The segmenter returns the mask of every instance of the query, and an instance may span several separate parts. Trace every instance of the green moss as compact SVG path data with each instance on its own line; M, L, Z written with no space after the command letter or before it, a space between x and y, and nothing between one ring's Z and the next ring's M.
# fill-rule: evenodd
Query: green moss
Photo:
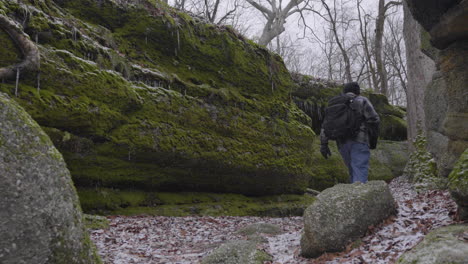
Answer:
M244 216L248 215L265 216L276 216L301 215L304 209L313 202L315 198L305 195L282 195L255 197L248 197L243 195L237 194L201 193L185 192L179 193L157 192L143 192L135 190L131 191L102 188L95 188L91 189L82 189L78 191L83 209L86 212L105 214L117 214L132 215L141 214L175 216L200 215L207 215L218 216L223 215Z
M1 29L0 30L0 47L2 47L0 50L0 67L4 67L13 65L21 61L22 57L22 53L21 52L7 33Z
M390 140L403 141L407 139L407 125L405 121L401 118L393 115L381 115L380 131L379 136L383 139Z
M449 186L453 187L454 189L458 188L468 190L468 154L468 150L465 150L457 162L452 171L448 177L449 181ZM468 191L464 192L468 193Z
M96 215L92 215L84 214L84 219L85 227L88 229L105 229L109 228L109 221L104 217Z
M446 184L446 179L441 178L437 176L437 169L435 161L430 153L426 149L426 139L420 131L414 142L415 151L410 155L408 162L405 168L404 174L408 176L415 184L415 189L420 190L435 189L444 188Z

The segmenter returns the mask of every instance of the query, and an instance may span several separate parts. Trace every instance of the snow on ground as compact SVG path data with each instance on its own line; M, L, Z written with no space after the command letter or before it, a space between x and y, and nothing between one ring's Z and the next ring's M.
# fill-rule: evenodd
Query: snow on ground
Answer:
M261 222L270 223L280 226L285 233L267 237L269 242L258 247L274 257L273 264L328 263L393 263L401 254L415 246L430 230L453 223L452 217L455 213L457 207L447 191L429 191L418 195L409 184L401 177L394 180L390 185L394 197L398 205L398 214L380 225L369 229L368 235L361 239L361 243L340 253L327 253L318 258L313 260L300 257L300 239L303 226L301 217L273 218L243 217L164 217L136 216L132 217L118 216L108 217L110 221L110 228L106 230L91 230L91 236L96 245L101 256L105 263L121 264L134 263L198 263L200 259L216 247L229 240L246 239L241 235L236 233L240 228L250 224Z

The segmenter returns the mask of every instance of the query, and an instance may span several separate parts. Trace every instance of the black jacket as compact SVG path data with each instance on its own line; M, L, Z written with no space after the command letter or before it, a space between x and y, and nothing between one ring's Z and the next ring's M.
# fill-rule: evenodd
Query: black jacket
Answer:
M347 95L354 97L352 107L358 110L358 111L362 116L363 123L362 121L359 131L353 137L337 140L338 147L347 142L348 141L354 141L367 144L371 149L375 149L376 147L379 131L380 118L368 98L358 95L357 96L353 93L347 93ZM321 144L328 144L329 139L326 136L323 129L322 129L320 134Z

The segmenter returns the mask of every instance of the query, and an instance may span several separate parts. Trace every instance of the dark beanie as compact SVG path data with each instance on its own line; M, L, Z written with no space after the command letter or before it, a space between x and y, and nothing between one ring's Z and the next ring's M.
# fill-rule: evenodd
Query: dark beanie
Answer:
M358 83L356 82L349 82L351 83L346 83L344 86L343 92L346 93L351 92L357 95L361 94L360 93L360 87Z

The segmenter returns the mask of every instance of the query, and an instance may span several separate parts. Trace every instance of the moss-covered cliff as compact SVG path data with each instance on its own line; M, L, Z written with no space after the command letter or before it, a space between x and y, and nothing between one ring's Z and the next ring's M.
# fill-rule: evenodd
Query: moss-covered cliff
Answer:
M326 161L320 156L311 118L298 108L290 94L297 86L286 69L281 58L239 35L232 28L213 25L174 10L159 1L63 0L32 0L22 1L0 2L0 16L13 21L38 47L40 54L40 70L20 70L19 93L15 98L47 132L64 157L82 198L84 193L101 193L109 189L146 191L145 197L153 192L172 191L194 191L227 192L255 195L286 193L303 193L307 186L322 189L347 180L347 173L338 154ZM5 59L0 62L0 68L15 63L23 57L13 38L0 29L0 53ZM373 158L373 167L370 173L372 179L390 179L396 174L391 165ZM0 91L15 94L15 78L9 78L0 85Z
M314 134L308 125L309 120L287 96L293 82L281 59L267 50L239 37L229 27L217 27L176 12L157 1L139 1L140 4L121 4L111 1L33 1L20 3L8 2L1 5L2 12L11 19L24 22L24 31L33 39L37 39L41 55L40 76L35 72L21 72L18 100L51 136L65 158L77 185L91 187L136 188L150 190L186 190L232 192L260 195L270 193L303 192L313 174L310 155ZM1 50L9 53L9 61L3 61L1 66L6 66L22 54L16 49ZM7 80L1 87L2 91L13 94L15 80ZM6 34L0 34L1 41L11 46L15 46Z

